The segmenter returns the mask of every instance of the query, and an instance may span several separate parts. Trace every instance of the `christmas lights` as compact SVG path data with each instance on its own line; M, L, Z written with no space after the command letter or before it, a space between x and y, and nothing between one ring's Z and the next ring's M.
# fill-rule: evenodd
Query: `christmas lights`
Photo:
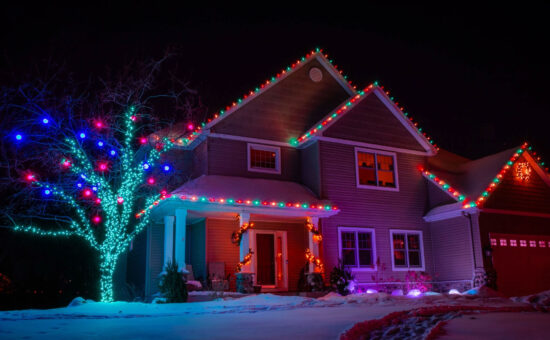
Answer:
M466 196L461 194L460 192L451 186L446 182L438 177L434 174L429 171L422 168L420 168L420 171L422 171L423 176L439 187L449 195L456 200L461 202L466 200Z
M254 225L254 223L244 223L239 229L238 231L234 231L232 235L231 239L233 243L240 246L242 238L242 234L248 230L246 229L252 228Z
M322 236L319 230L314 227L313 223L309 222L306 222L306 227L308 231L312 233L312 238L315 242L319 242L318 243L322 241Z
M324 266L322 262L319 258L315 257L309 248L307 248L305 254L305 256L307 260L309 263L313 263L315 268L314 271L318 273L323 273L324 271Z
M497 187L502 181L502 179L507 172L528 148L528 144L524 143L512 156L501 169L498 174L494 177L492 181L475 201L467 203L463 206L464 208L477 207L481 207L487 200L491 194Z
M529 181L531 174L532 170L528 162L517 162L515 168L515 178L523 182L525 182Z
M345 101L338 109L324 117L321 121L317 122L312 128L298 138L291 138L289 142L290 145L296 147L301 145L322 131L335 122L338 118L340 116L347 112L356 105L364 98L375 90L378 89L390 100L392 104L403 116L411 127L437 151L438 147L434 143L431 137L427 136L425 132L422 132L422 128L418 128L418 123L414 122L407 112L404 111L404 107L400 107L397 102L395 102L393 97L389 97L389 91L383 91L383 86L380 86L378 82L376 81L361 90L352 98Z
M201 135L205 129L209 129L213 125L217 123L220 119L234 111L268 89L288 76L294 71L315 57L319 57L322 58L331 64L338 73L337 73L341 80L347 83L354 92L355 87L347 80L347 76L343 75L342 71L338 69L337 65L333 64L332 60L328 59L328 55L323 55L322 50L317 48L313 51L312 51L292 64L281 70L277 75L273 76L257 87L253 90L251 90L241 98L239 98L223 109L213 114L212 118L208 118L207 121L195 127L193 131L183 137L178 139L177 142L180 145L187 146ZM190 123L187 128L192 127Z
M220 197L212 197L192 195L180 194L176 195L169 194L163 195L157 200L151 203L152 204L135 216L139 217L147 210L151 210L161 202L166 199L179 199L185 201L201 203L241 206L259 206L277 209L298 209L314 211L324 210L325 211L338 211L338 207L326 204L310 204L306 202L292 202L270 201L255 199L239 199Z
M100 285L101 301L108 302L113 301L113 275L119 256L126 250L130 243L149 223L149 211L136 206L149 207L162 196L155 194L144 198L140 189L146 180L143 164L135 161L137 150L134 144L136 129L134 125L136 114L136 108L130 105L122 116L123 126L121 130L122 140L117 143L121 157L114 162L96 161L91 160L82 143L73 138L67 138L61 141L68 151L67 156L61 163L72 175L80 178L76 185L84 200L77 201L72 195L49 183L39 181L34 173L28 172L23 177L32 185L40 188L45 196L56 196L57 201L63 202L73 209L74 216L63 230L48 230L35 226L16 225L13 230L26 232L41 236L78 236L83 238L99 253L100 263ZM146 150L147 166L154 166L159 160L162 154L171 149L174 144L163 138L161 147ZM118 181L111 181L102 174L112 166L116 170ZM140 220L134 220L134 210L141 211ZM88 136L83 132L79 132L75 136L82 140ZM91 208L90 202L100 206L101 216L97 212L97 207ZM92 225L102 223L102 229L93 230ZM106 144L102 139L93 144L101 147ZM95 128L104 128L106 124L95 122ZM119 153L112 148L109 153L113 157ZM95 234L104 231L104 237Z
M243 260L237 263L236 271L237 273L241 272L242 268L243 267L247 265L251 262L251 260L253 253L251 249L249 249L249 252L244 256Z

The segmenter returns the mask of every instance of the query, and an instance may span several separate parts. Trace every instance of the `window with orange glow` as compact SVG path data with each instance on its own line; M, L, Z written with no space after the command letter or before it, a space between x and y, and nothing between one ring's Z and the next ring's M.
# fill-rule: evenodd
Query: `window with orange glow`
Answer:
M357 150L356 158L357 166L357 178L358 186L367 186L386 188L397 188L395 172L395 161L393 155L374 152L363 151Z

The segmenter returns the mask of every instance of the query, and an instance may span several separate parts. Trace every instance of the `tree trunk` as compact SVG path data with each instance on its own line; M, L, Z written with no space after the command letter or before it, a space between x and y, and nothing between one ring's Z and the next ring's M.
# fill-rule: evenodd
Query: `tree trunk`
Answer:
M107 254L100 254L100 296L101 302L114 302L113 277L116 265L118 259L118 255L114 255L109 253Z

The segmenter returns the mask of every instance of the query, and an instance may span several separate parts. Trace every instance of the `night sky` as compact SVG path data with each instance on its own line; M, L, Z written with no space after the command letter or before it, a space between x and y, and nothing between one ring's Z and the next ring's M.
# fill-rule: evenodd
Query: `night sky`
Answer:
M336 2L331 9L318 5L297 9L282 6L263 9L255 7L191 8L187 5L151 5L143 2L135 6L103 5L95 3L91 7L75 9L11 5L3 10L2 76L23 71L48 58L63 62L79 76L85 78L90 74L99 75L106 67L115 68L130 60L159 57L168 46L178 46L178 61L185 77L200 94L202 101L212 113L227 105L315 47L322 47L359 89L375 80L380 81L440 146L465 156L475 158L518 145L527 139L544 156L550 157L550 141L547 137L546 118L550 112L547 104L550 54L546 48L548 27L547 19L548 7L516 8L434 8L377 6L340 8Z

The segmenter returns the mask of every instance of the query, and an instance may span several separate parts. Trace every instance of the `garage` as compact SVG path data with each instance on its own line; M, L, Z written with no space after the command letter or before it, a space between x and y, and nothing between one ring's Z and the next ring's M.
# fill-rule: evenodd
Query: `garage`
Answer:
M489 233L492 255L493 266L497 274L497 288L499 292L507 296L520 296L527 295L550 289L550 236L544 235L511 234Z

